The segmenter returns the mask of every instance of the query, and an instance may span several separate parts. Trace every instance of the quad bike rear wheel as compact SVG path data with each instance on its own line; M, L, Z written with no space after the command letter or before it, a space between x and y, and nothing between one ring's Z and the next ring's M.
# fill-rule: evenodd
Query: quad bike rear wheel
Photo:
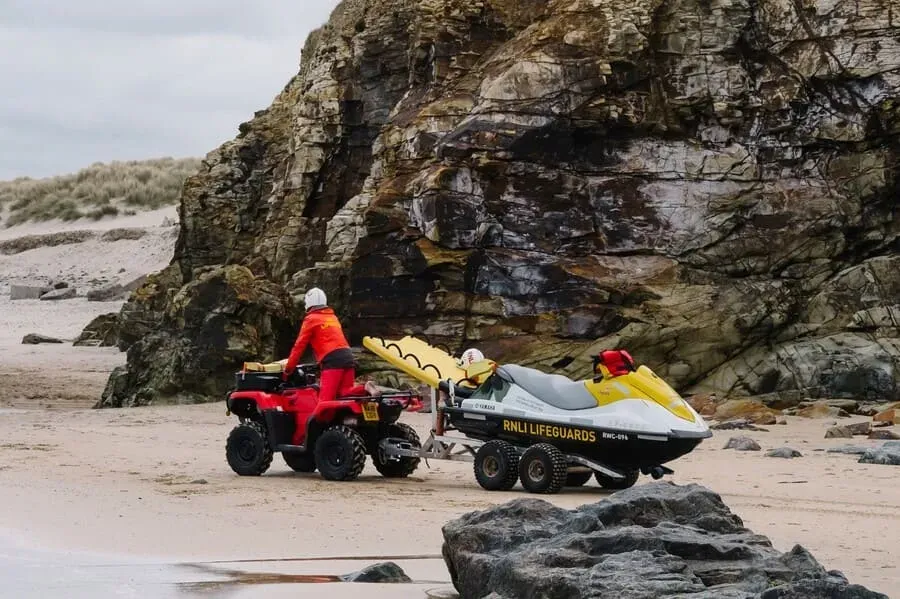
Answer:
M558 493L565 485L567 478L567 461L564 454L555 446L545 443L540 443L531 446L524 452L519 461L519 477L524 488L531 493L551 494Z
M593 471L587 470L589 471L575 471L567 473L565 485L567 487L578 487L583 486L593 477Z
M421 460L417 457L390 457L382 455L382 451L376 447L372 452L373 463L377 471L385 477L390 478L401 478L409 476L416 470ZM405 423L396 422L389 425L385 437L401 438L417 449L421 449L421 442L419 436L413 428Z
M316 466L323 478L327 480L348 481L356 479L364 468L366 459L366 450L364 440L356 430L343 425L329 427L316 441L314 453Z
M477 451L474 460L474 473L477 481L483 489L494 491L511 489L516 483L518 479L518 465L519 457L515 447L506 441L498 440L491 440L482 445Z
M284 451L282 456L286 464L293 470L297 472L311 473L316 470L315 456L309 453L291 452Z
M273 457L273 451L269 445L265 429L260 423L253 421L245 421L234 428L229 435L226 444L226 458L233 471L242 476L258 476L265 472L271 464Z
M602 488L612 490L622 490L632 487L638 480L640 473L638 470L630 470L625 472L625 479L615 479L603 474L599 472L595 472L595 478Z

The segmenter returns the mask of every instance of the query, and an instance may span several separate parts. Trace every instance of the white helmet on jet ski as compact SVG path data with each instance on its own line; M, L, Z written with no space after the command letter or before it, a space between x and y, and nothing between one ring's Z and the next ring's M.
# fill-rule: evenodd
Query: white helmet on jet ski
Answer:
M305 307L307 311L314 307L319 307L327 305L327 301L326 294L320 288L314 287L306 292L304 299Z
M464 351L460 359L463 365L467 366L480 361L484 360L484 356L482 352L475 348L471 348Z

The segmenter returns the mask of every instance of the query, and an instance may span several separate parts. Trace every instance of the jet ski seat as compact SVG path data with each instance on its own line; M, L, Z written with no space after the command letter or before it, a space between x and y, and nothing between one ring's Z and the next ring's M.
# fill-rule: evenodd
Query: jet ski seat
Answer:
M497 368L497 373L503 378L518 385L543 402L560 409L567 410L581 410L597 407L597 400L588 390L583 382L572 380L564 376L555 374L548 374L539 370L514 364L506 364Z

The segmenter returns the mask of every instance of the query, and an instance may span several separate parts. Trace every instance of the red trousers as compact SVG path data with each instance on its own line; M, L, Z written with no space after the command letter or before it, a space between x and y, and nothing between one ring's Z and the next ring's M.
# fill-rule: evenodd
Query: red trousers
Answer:
M318 396L318 401L332 401L339 397L354 395L366 395L365 385L354 385L355 381L355 368L346 368L344 369L325 369L321 371L320 382L320 388Z

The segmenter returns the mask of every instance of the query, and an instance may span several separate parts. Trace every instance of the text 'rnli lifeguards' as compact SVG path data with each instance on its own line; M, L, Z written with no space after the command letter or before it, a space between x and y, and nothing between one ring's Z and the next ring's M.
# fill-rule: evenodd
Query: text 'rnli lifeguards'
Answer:
M578 429L570 427L509 420L503 419L503 431L538 437L585 442L594 442L597 440L595 431Z

